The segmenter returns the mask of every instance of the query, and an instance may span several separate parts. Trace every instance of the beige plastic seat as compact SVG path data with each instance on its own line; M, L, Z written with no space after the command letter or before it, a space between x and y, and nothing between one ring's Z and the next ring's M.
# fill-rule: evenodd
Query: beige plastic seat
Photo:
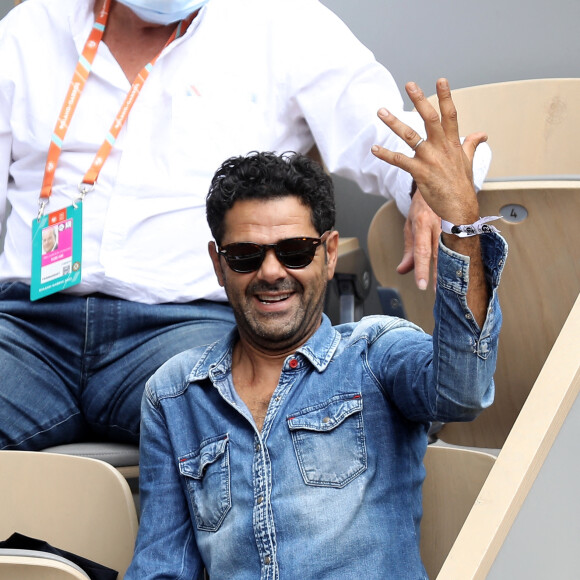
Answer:
M580 182L536 182L490 183L480 194L481 215L507 215L497 225L508 242L510 250L499 293L504 315L495 380L496 384L496 397L494 405L473 422L465 424L448 424L440 433L441 438L450 443L497 448L502 447L528 396L569 314L580 291L580 229L577 224L580 213ZM514 221L507 221L512 211L517 215ZM526 210L528 216L517 222Z
M452 94L458 113L460 135L481 131L487 132L494 157L487 178L491 180L549 178L580 179L580 157L577 151L577 138L580 128L580 78L548 78L505 82L474 86L453 90ZM439 104L435 95L428 99L437 108Z
M136 508L127 481L115 468L104 462L95 459L56 454L19 451L0 451L0 538L5 539L15 532L44 540L54 546L79 555L116 570L121 580L132 558L138 526Z
M90 577L81 569L77 567L71 562L64 559L57 559L53 556L47 557L43 557L41 552L36 552L28 554L6 554L0 549L0 580L85 580Z
M580 157L577 153L576 139L580 131L580 78L526 80L483 85L453 90L452 95L457 109L460 135L484 130L488 135L493 157L487 180L479 196L482 215L502 215L503 219L495 223L511 248L499 292L504 315L496 376L496 403L473 423L447 424L438 435L445 441L461 445L489 448L501 448L533 385L580 290L580 229L576 226L580 211ZM395 270L403 250L402 229L404 221L391 201L378 210L370 226L368 237L369 256L374 273L381 286L398 288L408 317L430 333L433 329L432 309L435 294L431 286L426 293L417 291L412 273L401 277ZM437 97L431 96L429 101L437 108Z
M496 449L501 448L519 413L580 291L580 229L577 224L580 213L580 181L533 181L527 182L486 183L479 195L481 215L506 215L495 223L510 246L508 261L502 276L499 295L503 313L503 325L500 337L497 369L495 374L496 398L493 405L471 423L448 423L438 434L444 441L458 445ZM421 292L416 288L412 274L401 276L394 271L403 250L401 231L404 221L393 202L388 202L378 210L370 226L368 239L369 255L373 270L380 285L398 288L402 297L408 318L430 333L433 329L434 291Z
M477 498L482 487L495 462L495 456L487 453L459 448L430 445L427 450L424 462L426 470L426 477L423 487L423 518L421 524L421 556L429 578L436 577Z
M73 455L83 457L87 457L104 461L115 467L123 476L129 480L137 479L139 475L139 447L136 445L104 441L102 442L82 442L58 445L44 449L43 452Z
M574 305L523 407L438 575L436 580L526 578L532 579L561 578L578 578L579 506L575 468L580 430L580 424L577 420L580 388L580 294Z

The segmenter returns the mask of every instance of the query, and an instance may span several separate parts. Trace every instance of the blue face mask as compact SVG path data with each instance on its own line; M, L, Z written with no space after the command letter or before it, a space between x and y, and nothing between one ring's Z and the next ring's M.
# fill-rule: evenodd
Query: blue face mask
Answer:
M142 21L158 24L165 25L182 20L206 4L210 0L117 0L131 9Z

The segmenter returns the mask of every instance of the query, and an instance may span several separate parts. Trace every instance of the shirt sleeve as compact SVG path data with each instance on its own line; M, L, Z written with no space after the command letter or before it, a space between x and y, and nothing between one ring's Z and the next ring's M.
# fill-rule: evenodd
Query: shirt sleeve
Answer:
M389 71L377 61L371 51L364 46L338 17L318 2L301 0L301 10L309 15L300 22L302 43L289 66L291 76L288 85L297 91L292 95L309 127L329 172L355 181L365 193L372 193L394 198L401 213L407 215L411 201L410 195L412 179L409 173L377 159L369 150L375 144L412 156L412 149L377 118L377 110L383 106L426 138L423 120L416 111L404 111L402 97L395 81ZM481 187L490 164L491 153L486 143L478 147L474 163L474 177L477 188ZM284 28L290 32L294 28L289 25Z
M470 421L493 402L494 394L493 377L496 365L499 333L502 320L497 291L507 254L507 245L501 236L494 234L481 235L482 251L487 278L491 292L486 319L480 329L468 307L466 297L468 281L469 258L453 252L440 243L439 249L437 290L434 309L435 325L433 337L403 327L392 331L399 334L395 341L392 334L384 343L388 347L381 349L379 339L369 352L379 350L382 383L387 395L406 418L415 421Z
M154 399L151 395L151 385L148 383L142 403L140 454L140 495L141 513L139 530L133 560L125 576L125 580L152 580L166 578L201 578L203 573L203 565L197 548L191 523L190 514L162 412L154 403Z

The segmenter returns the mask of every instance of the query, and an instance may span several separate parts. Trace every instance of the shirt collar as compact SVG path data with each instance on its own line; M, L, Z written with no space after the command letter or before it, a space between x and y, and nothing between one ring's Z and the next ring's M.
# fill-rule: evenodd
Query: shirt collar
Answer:
M188 381L195 382L205 379L211 376L214 380L218 380L231 372L231 365L233 348L239 337L237 329L234 329L223 338L207 347L203 352L188 377ZM314 334L305 344L298 348L296 352L302 355L320 372L324 371L330 362L340 342L340 333L332 325L328 317L323 313L321 325ZM288 357L295 357L295 354Z
M332 325L328 317L324 313L322 316L322 323L313 336L304 344L297 351L305 356L319 372L324 371L330 362L335 353L340 341L341 335Z

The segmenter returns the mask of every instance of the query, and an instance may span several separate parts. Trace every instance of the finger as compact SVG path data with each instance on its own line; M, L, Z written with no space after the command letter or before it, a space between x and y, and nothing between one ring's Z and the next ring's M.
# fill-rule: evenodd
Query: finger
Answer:
M413 245L413 257L415 272L415 280L419 289L426 290L430 277L430 272L431 261L436 259L438 250L438 242L441 230L441 220L429 207L426 203L419 189L418 188L413 197L412 206L409 213L409 217L412 222L412 232L414 240Z
M428 140L444 137L444 133L440 123L439 114L425 96L421 88L415 82L408 82L405 87L408 95L417 111L420 115L424 122Z
M430 267L432 254L431 236L431 232L422 229L415 232L414 241L413 255L415 271L415 280L417 287L421 290L426 290L428 284Z
M453 101L451 91L447 79L441 78L436 82L436 88L441 116L441 123L447 139L458 146L460 145L457 111Z
M414 269L414 258L413 247L411 246L410 248L406 249L404 253L400 263L396 269L397 273L402 274L406 274L410 272Z
M414 261L413 246L414 248L413 235L411 221L409 217L407 217L403 230L404 240L404 251L402 259L396 270L400 274L405 274L414 269Z
M436 291L437 281L437 271L438 259L439 243L439 239L441 232L441 227L437 228L433 228L432 233L433 237L432 239L433 247L432 251L433 279L433 290Z
M470 163L472 163L478 145L482 143L487 141L488 137L486 133L482 132L474 133L467 136L464 141L462 146L465 153Z
M381 108L377 113L382 122L404 141L413 149L417 146L418 142L421 140L421 136L412 128L400 120L394 115L384 108Z

